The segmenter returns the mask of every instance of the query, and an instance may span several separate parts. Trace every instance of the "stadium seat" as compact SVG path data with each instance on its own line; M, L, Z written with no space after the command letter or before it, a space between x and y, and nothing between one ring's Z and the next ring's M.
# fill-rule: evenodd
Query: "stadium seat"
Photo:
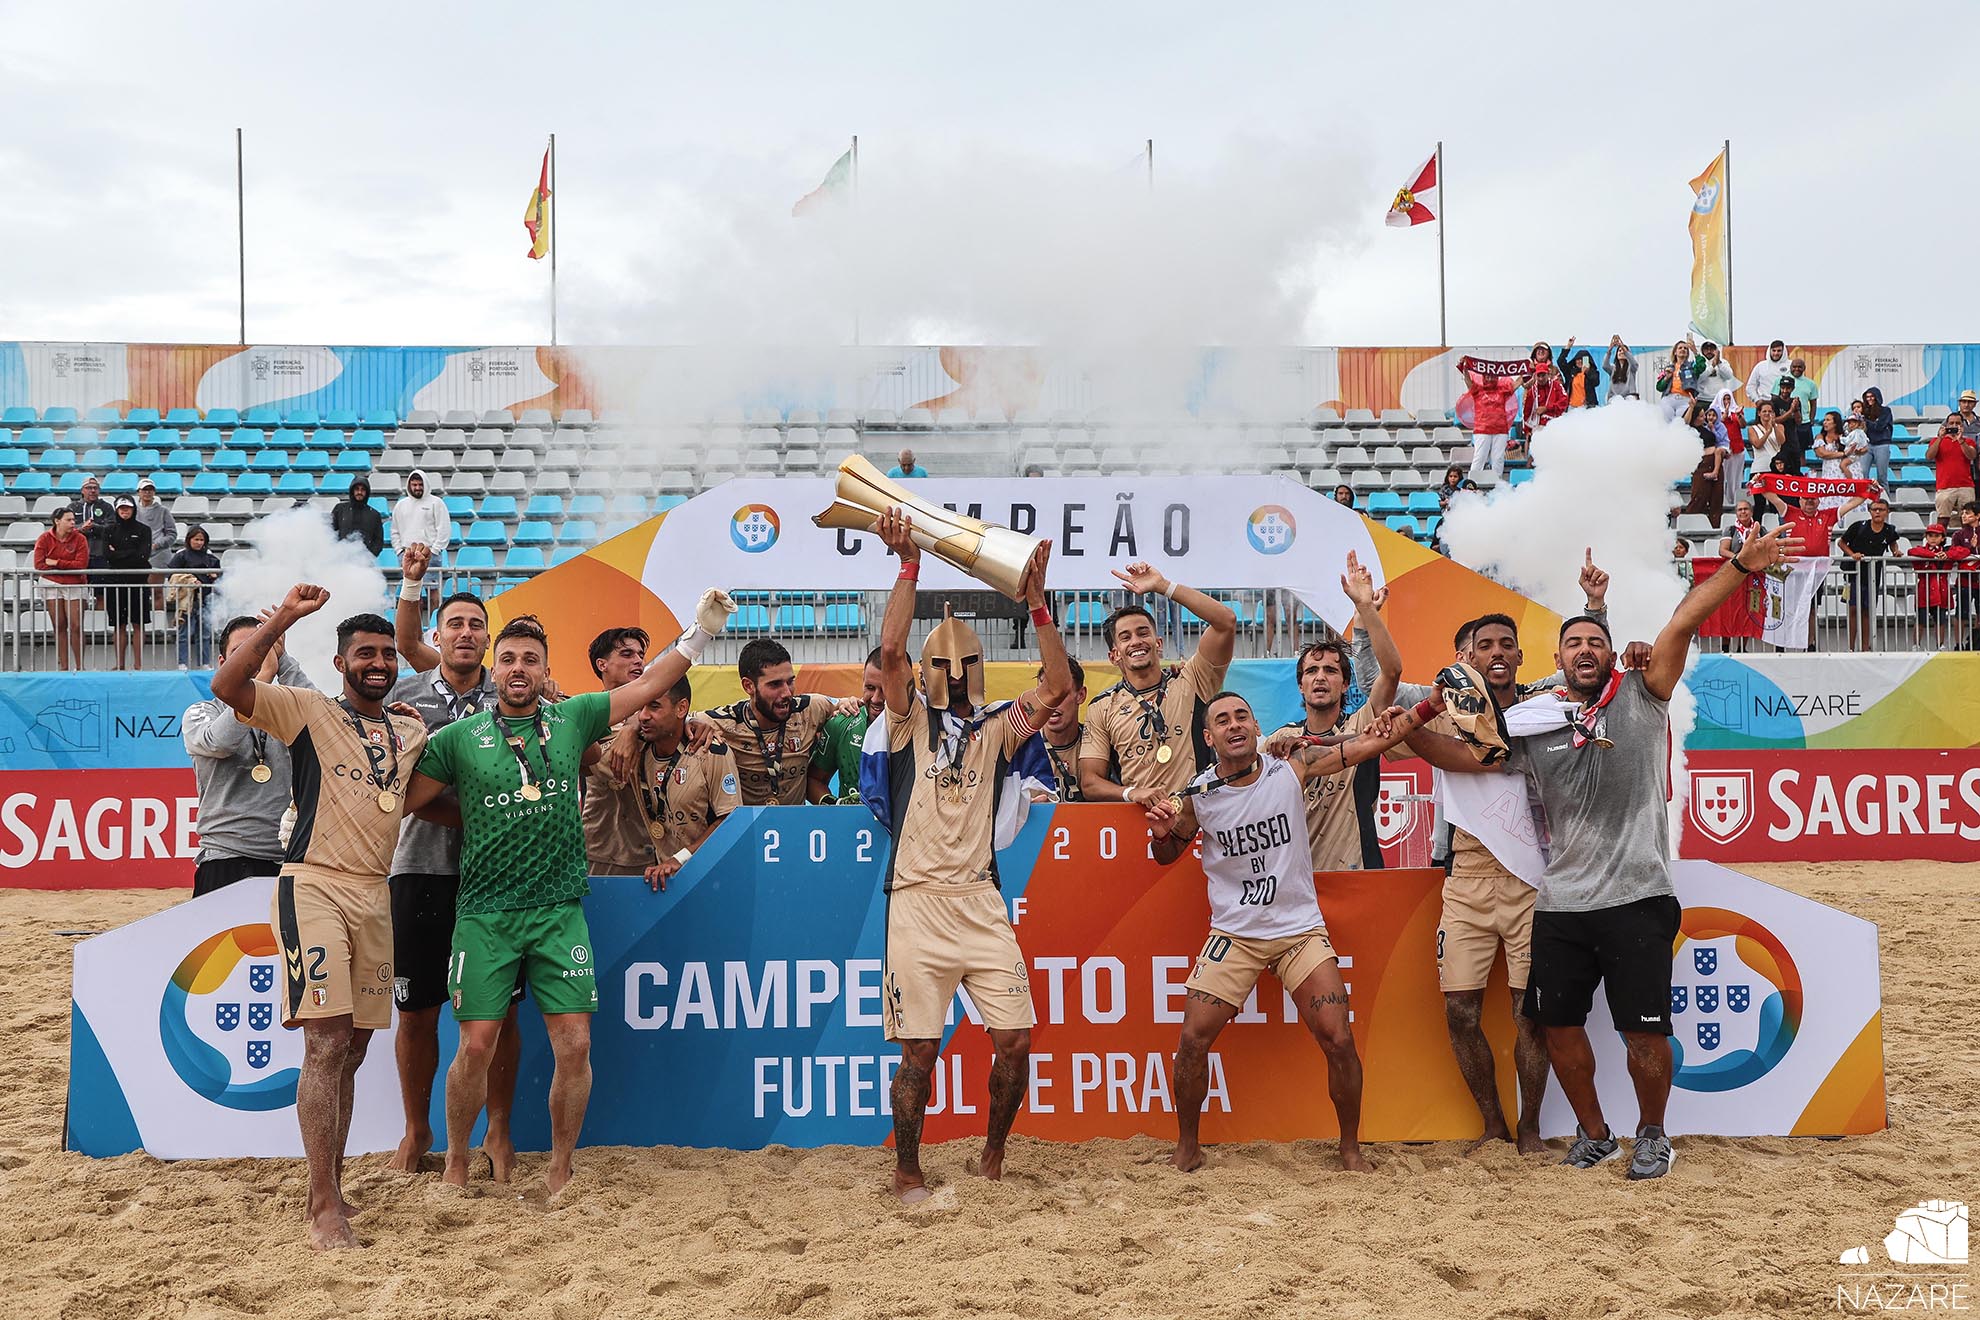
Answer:
M41 451L32 461L32 465L36 470L53 472L70 470L76 465L76 453L73 449L61 448L49 448Z
M293 469L304 472L320 474L329 471L331 466L331 459L328 453L320 449L309 449L296 454L292 463Z
M1506 475L1506 483L1512 486L1517 486L1525 484L1533 479L1534 472L1531 467L1510 468Z
M19 475L9 484L9 489L18 494L25 495L45 494L52 490L52 479L49 473L30 471Z
M269 433L260 429L242 427L232 430L225 447L245 453L255 453L269 445Z
M237 427L241 421L239 411L233 408L223 407L206 409L204 420L208 426L223 429Z
M383 433L378 431L360 431L344 438L342 449L349 451L354 450L374 454L382 452L385 448L385 438Z
M511 539L511 544L540 546L553 544L556 538L549 521L530 519L518 523Z
M347 493L354 478L363 474L334 470L321 477L317 489L320 494L332 495L340 497Z
M118 466L118 455L116 450L104 446L83 450L77 460L78 465L90 471L106 471Z
M56 491L63 494L73 496L78 494L88 475L77 468L62 472L56 479Z
M249 408L242 419L242 423L250 427L257 427L265 429L279 427L282 420L280 411L273 406L264 405Z
M775 608L775 633L785 636L813 633L817 629L817 621L814 607L807 605L783 605Z
M391 410L371 410L363 413L358 423L358 428L366 430L385 430L395 428L398 424L397 414Z
M5 408L0 414L0 427L20 428L34 426L39 419L35 409L27 406L16 405Z
M282 424L285 428L305 430L317 428L321 423L321 415L318 409L311 407L300 407L287 410L283 413Z
M165 426L183 429L195 427L201 424L202 418L198 408L175 407L164 413L163 422Z
M1371 518L1377 518L1389 515L1404 515L1406 506L1402 497L1394 492L1387 490L1377 490L1368 496L1366 511Z
M741 606L731 618L725 630L728 634L742 636L758 636L771 632L771 616L769 608L762 605L751 604Z
M406 414L400 425L404 427L431 431L441 425L441 418L439 412L429 409L415 409Z
M564 501L561 497L552 495L538 495L530 497L524 512L525 516L534 519L560 519L564 513Z
M154 407L131 408L126 414L124 420L127 425L134 428L158 426L161 420L159 410Z
M287 470L291 465L290 455L287 450L276 448L263 448L254 454L248 466L251 471L279 473Z
M556 424L549 410L541 408L530 408L517 415L516 421L517 427L534 427L548 429Z
M117 464L120 470L126 470L136 472L147 472L161 465L162 457L158 449L141 447L127 450Z
M605 501L602 496L591 494L573 496L567 500L565 512L566 516L577 518L595 518L603 515L606 511Z
M315 478L308 472L292 470L282 474L275 485L276 494L291 495L311 495L315 493Z
M183 478L177 473L161 471L154 471L148 475L160 497L171 497L179 495L183 489Z
M454 566L463 570L492 569L496 566L492 549L485 545L470 544L463 547L455 557Z
M246 472L235 478L233 489L236 494L259 495L271 495L274 489L272 476L265 472Z
M469 527L464 538L464 544L471 546L505 547L510 543L506 527L499 520L477 520Z
M1417 538L1419 533L1418 524L1414 518L1404 515L1396 515L1385 518L1385 526L1390 530L1409 537L1413 540Z
M512 548L503 560L503 569L526 569L539 570L546 567L543 550L533 547Z
M371 465L371 457L363 450L348 450L339 454L331 466L334 471L342 473L357 474L369 472Z
M44 425L51 427L70 427L80 421L78 410L72 406L51 406L42 411L41 420Z
M585 554L585 547L574 545L565 545L557 547L552 553L549 562L553 567L581 557Z
M0 448L0 473L13 474L26 471L30 465L30 459L27 451L22 448Z
M123 495L135 495L139 476L134 472L118 471L109 473L101 479L101 492L107 499Z
M509 409L489 409L480 414L478 426L506 429L514 427L517 421Z
M588 520L577 519L564 522L558 530L556 538L559 544L589 544L598 539L595 524Z
M102 446L102 433L97 427L82 425L70 427L63 439L63 447L79 451Z
M206 497L187 494L173 503L172 510L175 520L182 522L203 520L211 516L211 501Z
M1404 510L1412 516L1435 515L1439 514L1442 508L1438 495L1432 490L1419 490L1408 494Z
M475 513L474 502L463 494L451 493L443 496L443 503L450 518L457 520L472 519Z
M356 429L359 424L359 417L356 411L349 409L330 409L323 412L320 425L325 428L338 431L350 431Z
M187 489L189 493L211 496L226 496L230 490L228 478L223 472L209 469L196 474L189 483Z
M114 427L122 421L122 414L119 409L111 406L97 406L89 409L83 420L88 424L104 427Z
M517 501L513 495L493 495L482 500L478 516L485 518L496 518L512 522L519 517Z

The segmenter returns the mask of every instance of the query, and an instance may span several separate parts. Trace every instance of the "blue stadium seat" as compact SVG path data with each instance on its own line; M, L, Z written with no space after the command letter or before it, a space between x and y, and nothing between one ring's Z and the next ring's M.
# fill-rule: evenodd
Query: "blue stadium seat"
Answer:
M473 500L469 497L457 495L445 495L442 501L451 519L458 520L470 520L476 515Z
M273 478L268 472L247 472L236 477L233 484L233 493L245 495L266 495L274 493Z
M138 482L138 475L134 472L113 472L101 478L101 492L106 497L112 497L135 494Z
M172 448L184 443L181 431L175 428L161 426L151 428L144 433L142 443L146 447L164 450Z
M471 544L459 551L455 558L455 567L465 570L474 569L493 569L495 565L493 550L487 546Z
M1382 490L1370 493L1366 506L1366 512L1369 517L1376 518L1402 514L1406 507L1402 496L1393 491Z
M274 489L277 494L302 495L307 496L315 493L315 479L310 473L292 470L281 474Z
M829 635L855 635L865 633L867 625L865 612L862 606L855 604L832 604L825 607L824 630Z
M814 610L809 606L784 605L777 608L775 614L775 633L785 636L815 632L817 625Z
M524 514L530 518L557 519L564 515L564 502L562 497L557 495L536 495L529 498Z
M319 474L329 471L331 465L331 457L326 451L319 449L309 449L296 454L291 465L297 471Z
M510 543L505 525L496 520L478 520L469 527L463 542L468 546L505 547Z
M554 567L583 556L585 552L585 547L573 545L564 545L556 548L550 558L550 565Z
M163 421L165 425L183 429L200 425L202 420L200 412L194 408L179 407L170 409L164 416Z
M143 443L143 432L137 428L119 427L109 430L101 443L107 447L119 449L132 447ZM78 443L72 440L72 444Z
M204 418L206 425L217 428L231 428L240 425L239 410L228 407L207 409Z
M55 488L58 493L70 495L78 494L87 475L79 470L71 470L61 473L57 479Z
M127 425L133 427L150 427L159 425L161 420L159 410L153 407L131 408L126 414L124 419Z
M638 525L635 521L619 519L610 521L606 523L600 536L601 540L609 540L630 530Z
M685 503L688 497L684 495L675 493L656 496L654 500L654 513L665 513Z
M54 431L49 427L35 426L22 430L19 435L19 443L25 448L32 450L40 450L56 444Z
M546 566L542 550L532 547L511 549L504 562L504 569L542 569Z
M1917 465L1899 467L1895 474L1895 484L1900 485L1918 485L1931 486L1935 484L1934 469L1928 466Z
M180 474L155 470L148 476L161 497L176 496L183 493L184 484Z
M326 427L309 432L307 447L326 450L333 453L341 451L346 446L347 438L344 432Z
M643 519L648 515L648 506L644 496L633 494L619 494L612 497L609 512L615 516L625 516Z
M380 453L386 448L385 439L381 433L360 431L344 438L343 447L346 451L355 451L369 453Z
M186 493L198 495L224 496L230 493L228 478L224 473L212 470L197 472L188 484Z
M251 427L272 428L280 426L282 421L280 410L271 406L263 405L249 408L242 420L243 424Z
M203 469L203 457L197 450L186 448L177 448L168 452L163 461L163 466L167 471L186 473L196 473Z
M565 511L567 515L572 517L593 518L602 517L606 511L604 498L596 493L572 496Z
M114 407L105 405L90 408L83 420L92 425L111 427L118 425L122 420L122 412Z
M1892 429L1893 439L1903 439L1907 440L1915 438L1915 434L1907 424L1894 423Z
M31 407L16 405L0 410L0 426L17 428L35 425L39 419L35 409Z
M499 518L513 523L520 516L516 499L509 495L491 495L482 499L479 510L479 516L485 518Z
M227 447L244 452L255 452L267 446L269 437L265 431L251 428L235 428L227 442Z
M1385 519L1385 526L1390 530L1406 536L1413 540L1417 538L1419 531L1418 524L1414 518L1407 516L1391 516Z
M379 551L375 558L375 562L380 569L391 570L396 570L401 566L397 553L391 546L387 545Z
M52 406L43 410L41 419L44 424L52 427L59 426L68 426L76 424L80 419L77 409L72 406Z
M300 428L284 427L275 430L268 440L268 445L275 448L295 450L306 448L309 442L307 433Z
M225 446L220 429L211 427L194 427L187 432L183 443L188 447L199 450L214 451Z
M30 459L27 451L22 448L0 448L0 473L14 474L26 471L30 465Z
M549 522L541 520L524 520L517 525L512 540L512 544L521 545L550 545L555 541Z
M342 431L354 430L358 424L358 413L353 409L331 409L323 411L321 425L327 428Z
M1442 520L1442 515L1430 517L1423 525L1423 537L1426 542L1434 539Z
M725 632L739 636L754 636L766 634L771 631L771 616L768 607L760 605L744 605L739 608L726 627Z
M254 454L249 464L250 470L279 473L288 469L291 465L290 454L286 450L275 448L263 448Z
M318 489L319 493L330 494L341 496L347 492L354 478L360 474L334 470L322 477Z
M9 485L10 493L26 496L46 494L52 492L53 484L49 473L42 472L27 472L19 475Z
M70 428L64 437L62 443L64 447L79 450L97 447L102 444L102 433L95 427L78 425Z
M1438 515L1442 507L1436 494L1430 491L1416 491L1409 494L1406 501L1406 512L1412 515Z
M331 467L336 472L353 474L368 473L371 467L371 456L362 450L348 450L339 454Z
M597 538L596 524L588 520L567 520L557 531L557 541L561 544L574 544L585 545L594 542Z
M305 407L288 410L284 413L282 421L286 428L313 429L322 424L319 409Z
M120 469L138 472L147 472L159 466L162 461L160 451L154 448L135 448L125 452L118 465Z
M77 463L88 470L107 470L116 466L118 459L117 451L106 447L98 447L81 451Z
M1098 600L1075 600L1066 607L1065 624L1070 628L1097 630L1110 612L1106 602Z
M1506 475L1506 483L1512 486L1519 486L1530 482L1534 476L1534 469L1528 465L1509 469Z
M33 459L33 467L38 470L47 471L63 471L73 468L76 462L76 454L73 449L63 448L47 448Z
M359 427L366 430L387 430L397 428L399 418L394 410L372 410L364 413L359 423Z

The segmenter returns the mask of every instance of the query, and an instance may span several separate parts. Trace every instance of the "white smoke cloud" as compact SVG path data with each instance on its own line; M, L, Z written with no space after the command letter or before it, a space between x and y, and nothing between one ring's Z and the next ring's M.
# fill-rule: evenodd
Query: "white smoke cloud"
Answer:
M363 544L334 537L326 512L309 506L279 511L247 525L243 534L252 547L230 550L210 608L216 626L237 615L254 615L279 604L294 584L309 583L325 587L331 595L322 609L295 625L285 637L287 649L321 690L340 692L343 683L332 662L336 653L335 633L338 621L367 611L391 617L384 576Z
M1653 642L1686 590L1670 557L1675 538L1668 525L1672 482L1692 470L1701 451L1698 434L1649 404L1627 399L1601 408L1575 410L1547 426L1535 445L1535 476L1526 484L1453 500L1444 525L1444 540L1453 559L1493 577L1566 617L1581 611L1579 576L1587 551L1612 576L1607 597L1612 632L1619 648L1631 641ZM1694 722L1695 708L1689 689L1680 683L1672 699L1672 838L1675 845L1677 817L1688 797L1683 744Z

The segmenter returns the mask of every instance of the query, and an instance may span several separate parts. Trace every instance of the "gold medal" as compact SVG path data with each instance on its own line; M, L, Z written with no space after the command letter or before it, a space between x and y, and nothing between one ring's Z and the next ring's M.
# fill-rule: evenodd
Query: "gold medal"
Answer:
M1168 796L1168 802L1172 810L1179 813L1184 804L1184 799L1181 793L1173 793Z
M1155 758L1158 764L1165 765L1171 761L1174 753L1171 747L1166 744L1161 744L1155 752Z
M655 821L649 822L648 831L656 847L663 843L667 833L667 826L664 821Z
M542 799L542 789L534 783L524 783L519 790L519 796L524 800L533 802Z
M397 811L400 804L399 794L393 790L388 788L380 790L377 797L379 807L383 812L390 813Z
M264 762L257 761L250 770L250 778L257 783L269 783L273 777L272 768Z

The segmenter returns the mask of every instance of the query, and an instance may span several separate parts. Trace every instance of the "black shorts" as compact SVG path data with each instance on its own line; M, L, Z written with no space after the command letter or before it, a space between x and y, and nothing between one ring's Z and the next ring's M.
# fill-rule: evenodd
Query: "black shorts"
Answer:
M1674 896L1655 896L1615 907L1577 912L1535 911L1533 920L1530 974L1522 1012L1545 1026L1583 1026L1598 982L1602 983L1616 1030L1671 1035L1671 994L1673 943L1680 930L1682 907Z
M459 877L453 874L407 873L390 877L396 1004L401 1013L435 1009L449 1002L447 966L452 955ZM526 981L521 967L511 1003L522 1000Z
M194 876L193 897L199 897L247 878L279 875L283 864L281 860L240 857L215 857L196 865Z

